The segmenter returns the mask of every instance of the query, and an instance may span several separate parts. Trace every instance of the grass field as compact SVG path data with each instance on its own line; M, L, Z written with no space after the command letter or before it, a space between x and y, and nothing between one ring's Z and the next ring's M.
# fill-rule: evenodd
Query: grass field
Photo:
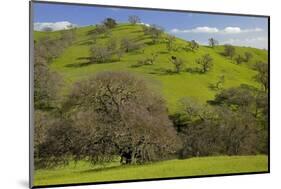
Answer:
M85 162L80 162L76 165L73 163L67 166L50 170L39 170L35 171L35 179L34 186L43 185L62 184L77 183L90 182L113 181L121 180L140 179L162 178L169 177L195 176L202 175L224 174L252 172L264 172L268 170L268 157L263 155L258 155L256 156L224 156L210 157L194 158L182 160L171 160L143 165L136 165L120 166L118 162L109 164L104 167L98 166L92 166Z

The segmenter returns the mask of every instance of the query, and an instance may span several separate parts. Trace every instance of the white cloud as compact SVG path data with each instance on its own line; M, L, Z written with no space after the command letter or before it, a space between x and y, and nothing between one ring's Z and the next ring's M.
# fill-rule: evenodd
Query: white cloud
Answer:
M197 27L192 29L188 29L182 30L176 28L171 30L171 32L176 33L216 33L220 31L216 28L214 27L202 26L204 27Z
M78 26L78 25L70 23L71 22L66 21L62 21L60 22L40 22L34 23L34 30L39 31L53 31L69 29L73 28Z
M225 41L222 41L221 44L229 44L241 46L245 46L258 48L262 48L267 49L268 42L268 38L266 37L251 37L249 38L243 38L245 39L237 38L232 38Z
M255 32L259 32L264 31L260 28L246 29L242 29L239 27L225 27L222 32L224 33L231 34L247 33Z
M192 32L197 33L217 33L219 30L218 29L214 27L209 27L205 26L203 27L198 27L194 29L191 30Z
M244 33L259 32L264 31L260 28L254 28L246 29L242 29L239 27L235 27L229 26L222 29L219 29L215 27L201 26L203 27L198 27L191 29L184 29L182 30L175 28L170 31L173 33L212 33L229 34L237 34Z
M238 27L225 27L223 31L223 32L228 33L236 34L237 33L241 33L241 29Z

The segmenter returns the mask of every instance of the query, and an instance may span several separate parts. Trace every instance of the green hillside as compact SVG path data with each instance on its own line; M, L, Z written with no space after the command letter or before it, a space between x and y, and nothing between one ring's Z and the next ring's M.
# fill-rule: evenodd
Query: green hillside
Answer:
M223 46L219 46L212 48L205 46L200 46L198 50L194 51L185 51L181 49L177 51L167 51L165 42L154 44L148 43L152 40L143 33L141 25L120 24L111 30L111 37L117 39L117 41L123 37L127 37L131 40L143 44L142 49L132 52L126 53L121 57L120 61L99 64L89 63L90 50L91 46L91 35L87 34L96 27L94 26L81 27L76 29L76 40L70 47L66 48L62 55L55 59L51 64L51 68L62 75L65 83L61 91L63 95L67 94L73 83L101 71L119 70L133 72L141 75L146 78L151 87L159 89L167 102L170 112L177 110L177 101L184 96L192 97L203 103L213 98L217 91L210 89L210 85L215 83L221 75L225 75L225 80L224 89L242 84L246 84L258 87L259 85L253 80L253 76L257 73L251 67L258 61L267 62L267 51L253 48L240 47L236 47L236 54L244 55L245 52L249 52L254 56L249 62L238 65L232 60L222 55L223 50ZM167 70L172 70L173 66L169 60L171 56L176 56L181 58L184 62L186 69L199 67L194 60L209 52L213 60L214 67L208 72L203 74L184 71L178 74L167 73ZM152 52L158 54L155 64L136 67L134 66L138 60L151 55ZM58 32L35 32L35 41L45 36L56 37L60 36ZM188 42L177 38L174 45L179 47L183 46ZM101 37L97 39L98 43L103 43L109 39L106 37Z

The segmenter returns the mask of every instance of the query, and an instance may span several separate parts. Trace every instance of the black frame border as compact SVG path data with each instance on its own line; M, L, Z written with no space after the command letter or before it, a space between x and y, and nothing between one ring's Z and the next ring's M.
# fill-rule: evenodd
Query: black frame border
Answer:
M109 5L86 3L80 3L51 1L31 0L29 3L29 188L47 188L60 187L77 186L94 185L105 184L124 183L139 182L154 181L173 180L180 179L199 178L203 178L220 177L229 176L250 175L265 174L270 173L270 127L271 129L270 120L270 63L270 16L268 15L244 14L236 13L216 12L187 10L171 9L144 7L123 6L117 5ZM33 89L34 91L33 82L33 48L33 29L33 9L32 4L36 3L53 4L83 6L113 8L123 8L136 10L151 10L171 12L196 13L203 14L220 15L237 16L254 17L267 18L268 30L268 80L269 85L268 92L268 149L268 171L254 172L231 173L223 174L197 175L195 176L169 177L159 178L139 179L121 180L113 181L91 182L76 183L64 184L42 185L33 185L34 164L33 159L33 135L32 137L34 127L33 126L33 116L34 112L33 107Z

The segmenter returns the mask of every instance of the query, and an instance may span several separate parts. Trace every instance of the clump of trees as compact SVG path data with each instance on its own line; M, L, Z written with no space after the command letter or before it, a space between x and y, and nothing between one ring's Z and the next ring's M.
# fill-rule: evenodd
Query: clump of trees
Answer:
M204 73L205 73L211 69L213 65L213 58L208 54L203 55L201 58L196 59L196 63L200 65L201 67L201 72Z
M209 46L213 48L219 44L219 43L216 39L212 38L210 38L208 39L209 43Z
M110 48L107 47L109 46L104 45L100 45L98 46L93 46L91 49L91 62L98 63L104 63L113 61L113 57L114 53Z
M268 63L260 62L259 62L255 64L254 69L258 72L257 75L254 76L254 79L261 84L262 88L264 91L268 91L269 84L268 77L269 79L268 72Z
M234 59L237 64L240 64L244 62L249 62L252 58L253 57L252 53L248 52L245 52L244 55L239 54L237 55L236 55Z
M54 167L60 165L67 165L72 154L72 150L74 136L77 134L72 125L68 120L62 118L54 117L51 113L43 112L38 109L35 113L35 122L34 149L35 169Z
M65 48L73 43L75 39L75 29L67 30L61 31L61 34L59 38L53 39L47 37L39 40L35 42L34 49L34 104L36 109L54 109L58 100L58 91L61 85L62 80L59 74L55 72L50 70L49 64L62 53Z
M128 19L129 23L133 24L134 25L141 22L140 18L138 16L134 15L130 15Z
M95 28L92 33L97 34L104 34L108 32L109 31L108 27L107 27L103 24L97 24L96 23Z
M105 63L110 62L119 61L123 55L124 51L123 47L122 49L122 44L119 44L115 37L111 37L104 43L94 44L90 50L90 55L91 53L90 59L92 63Z
M253 57L252 53L248 52L246 52L244 53L245 59L243 59L247 62L249 62Z
M114 28L117 24L116 20L112 18L107 18L103 21L103 25L109 29L110 29Z
M34 70L34 105L36 109L52 109L56 107L56 102L59 100L58 91L61 85L62 80L60 76L57 72L51 71L46 60L41 57L36 57L35 55Z
M153 45L154 44L159 42L164 31L163 28L159 27L160 26L153 25L147 26L143 25L143 31L145 35L149 35L151 37Z
M124 49L125 52L129 52L137 50L141 47L141 45L135 42L131 39L127 37L125 37L121 39L121 48Z
M180 152L180 157L185 158L197 156L206 156L223 154L230 155L245 155L263 153L267 153L267 124L268 120L267 103L267 94L249 86L245 85L241 85L240 87L227 89L223 90L215 96L214 100L209 102L209 106L200 104L194 100L187 98L182 99L180 102L180 111L170 117L171 118L178 133L182 140L183 146L182 150Z
M61 37L53 39L47 38L43 38L35 42L34 51L34 99L35 117L34 148L34 155L36 167L37 168L54 166L60 163L65 163L65 159L57 158L57 155L66 153L69 149L61 146L65 142L63 138L57 138L53 135L53 131L63 127L57 127L57 124L59 124L58 120L54 119L52 115L58 112L59 106L58 102L60 101L58 93L61 86L62 80L60 75L56 72L50 70L49 66L55 58L59 56L63 51L66 47L73 43L75 39L75 30L66 30L61 32ZM57 151L50 157L48 153L55 144L51 141L56 141Z
M167 45L166 43L167 49L168 51L172 51L174 48L174 43L176 38L174 37L176 36L170 36L170 34L167 38Z
M111 31L111 30L117 26L117 23L115 19L111 18L106 18L102 23L98 24L96 24L94 29L88 32L89 35L91 35L93 42L94 43L95 43L97 38L99 35L103 35L103 37L110 37Z
M235 47L229 44L225 44L224 47L224 53L222 53L226 56L230 57L230 59L234 59L233 58L235 54Z

